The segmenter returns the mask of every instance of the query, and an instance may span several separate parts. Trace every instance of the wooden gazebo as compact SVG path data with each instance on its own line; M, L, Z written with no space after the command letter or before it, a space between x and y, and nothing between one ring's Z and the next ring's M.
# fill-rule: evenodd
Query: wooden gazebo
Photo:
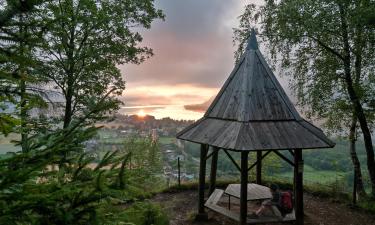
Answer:
M204 199L206 162L210 158L212 158L210 179L210 195L215 188L218 152L221 151L225 152L241 173L240 206L239 220L241 225L247 224L247 195L248 171L256 166L256 183L261 184L262 159L272 152L276 154L294 167L295 218L298 225L303 225L303 164L302 149L329 148L334 147L334 143L326 137L321 130L301 117L287 96L259 50L254 29L252 29L246 50L204 116L199 120L179 133L176 138L201 144L199 183L199 190L198 217L203 218L208 217L205 212ZM249 151L255 151L257 155L255 163L249 167L248 162ZM241 156L241 162L239 166L228 151L240 152ZM278 150L287 150L294 157L292 161ZM212 152L208 153L211 146Z

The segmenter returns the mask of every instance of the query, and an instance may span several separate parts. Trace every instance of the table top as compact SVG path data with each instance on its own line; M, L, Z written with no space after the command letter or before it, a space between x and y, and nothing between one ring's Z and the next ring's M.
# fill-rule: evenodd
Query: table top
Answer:
M247 184L247 201L256 200L272 199L272 194L270 190L268 187L252 183ZM231 196L238 198L240 198L240 184L229 184L227 188L225 189L225 193Z

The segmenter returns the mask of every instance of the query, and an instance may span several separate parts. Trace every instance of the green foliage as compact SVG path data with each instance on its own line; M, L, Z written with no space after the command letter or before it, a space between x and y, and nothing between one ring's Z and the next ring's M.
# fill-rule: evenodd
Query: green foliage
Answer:
M125 215L126 221L129 221L129 223L137 225L168 225L169 223L168 217L166 215L163 211L160 206L155 205L148 203L140 203L140 202L133 205L129 208L125 210Z
M140 188L131 186L132 174L127 172L131 153L117 151L107 153L98 163L91 153L84 152L85 142L96 136L97 128L93 126L95 121L104 118L106 114L118 109L120 103L116 98L124 89L124 82L116 65L124 63L140 63L152 53L150 48L137 46L142 40L141 34L132 30L136 27L149 28L154 19L163 17L162 12L154 8L153 0L129 1L108 1L80 0L48 1L21 1L9 0L0 3L0 43L0 133L6 135L12 132L20 134L21 140L18 144L26 151L11 153L0 159L0 224L118 224L127 222L117 204L132 202L137 198ZM53 115L58 119L53 121L51 115L36 119L31 117L28 111L48 106L47 101L56 101L55 96L56 92L65 97L65 108L63 129L59 115ZM144 212L146 225L163 216L153 206L148 206ZM53 83L58 87L54 90L49 90ZM39 83L48 84L41 88L37 87Z
M127 176L128 180L127 181L136 188L145 192L152 192L163 187L163 180L161 176L162 172L162 164L160 148L158 144L152 142L151 138L134 138L127 138L124 143L124 147L121 151L125 154L130 154L129 165L130 170L128 172Z
M364 209L370 213L374 214L375 212L375 201L371 199L366 199L364 200L360 200L362 201L358 203L360 204L358 204L361 209Z
M60 92L65 99L64 108L64 127L79 116L87 109L87 105L93 105L105 95L106 106L93 120L102 120L106 113L111 113L118 109L121 103L117 97L121 95L126 86L119 69L115 66L126 63L134 63L139 64L152 54L152 49L138 46L142 39L141 35L132 28L137 27L150 28L151 23L154 19L163 18L162 12L154 7L153 1L148 0L134 1L116 1L112 0L106 1L84 0L75 1L70 0L52 1L44 8L40 8L46 28L44 40L39 50L43 64L43 69L42 73L45 78L54 84L56 91Z
M34 46L40 42L40 33L36 28L32 33L30 28L38 22L34 19L35 11L35 6L43 3L45 1L29 1L25 2L17 1L6 1L6 6L2 2L3 9L0 14L1 33L0 38L0 105L0 132L7 136L9 133L22 129L18 126L23 126L22 130L27 130L23 122L26 118L26 111L36 106L41 107L45 106L44 102L41 98L41 94L35 86L26 89L25 83L34 83L39 82L35 75L35 71L33 67L37 62L36 57L32 54L34 50ZM15 116L15 114L21 110L24 111Z
M375 35L373 26L367 26L363 20L365 16L371 14L368 10L369 5L374 6L374 1L353 1L349 0L315 1L306 0L302 1L275 1L269 0L262 6L258 7L252 4L247 5L240 19L240 26L236 29L234 42L239 44L239 48L236 54L236 59L240 56L243 50L244 41L249 33L249 28L258 24L260 25L261 37L269 49L273 60L278 61L285 74L289 76L292 88L297 95L299 104L304 107L307 116L325 118L325 125L333 131L347 131L352 115L353 109L348 94L346 83L343 76L344 66L342 58L346 53L343 48L343 40L341 26L343 21L340 15L340 7L344 7L347 12L346 18L349 35L349 41L352 45L351 49L352 76L356 86L356 92L361 100L363 105L367 110L367 117L370 122L374 114L374 109L366 107L374 98L374 83L370 81L375 72L373 66ZM357 64L361 70L357 71ZM356 77L359 72L358 82Z
M263 6L258 7L252 4L247 6L244 13L241 17L239 28L235 29L235 43L241 43L236 57L242 54L243 48L243 43L246 38L251 26L260 25L261 35L267 46L274 62L278 62L284 73L288 75L291 87L298 99L298 103L309 118L319 118L330 131L349 136L352 120L354 124L351 136L355 136L353 132L358 120L365 144L367 156L367 166L372 185L372 195L375 196L375 172L374 149L372 143L371 129L374 125L374 114L375 84L373 79L375 72L374 62L375 52L375 26L368 23L373 13L368 9L373 9L375 5L374 1L368 0L355 1L351 0L332 0L328 1L322 0L315 1L307 0L286 0L279 1L267 0ZM358 163L354 166L358 169Z
M0 223L5 224L30 223L51 224L118 224L116 218L124 222L129 221L116 208L114 204L134 201L136 198L146 198L143 183L147 176L144 172L150 169L129 170L130 153L116 151L107 153L99 162L95 164L95 158L88 153L82 153L83 148L82 141L92 138L96 133L97 128L82 129L78 125L52 134L37 136L30 140L30 151L15 153L13 157L0 160ZM139 212L136 220L145 217L145 223L162 218L162 214L152 206L148 206ZM65 156L62 164L61 155ZM162 221L167 219L161 219L158 223ZM144 166L149 165L145 162Z

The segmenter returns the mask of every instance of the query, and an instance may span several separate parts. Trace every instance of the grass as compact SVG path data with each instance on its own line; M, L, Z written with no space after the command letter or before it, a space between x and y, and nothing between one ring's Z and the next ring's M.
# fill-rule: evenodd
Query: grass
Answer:
M175 143L173 142L177 139L173 137L160 137L159 140L160 143L163 144L170 144Z
M310 183L331 184L337 181L340 177L343 177L347 174L344 172L339 172L328 170L317 170L307 165L304 165L304 181ZM293 172L285 172L287 173L282 173L278 175L277 174L273 175L276 177L278 176L292 179L294 175Z

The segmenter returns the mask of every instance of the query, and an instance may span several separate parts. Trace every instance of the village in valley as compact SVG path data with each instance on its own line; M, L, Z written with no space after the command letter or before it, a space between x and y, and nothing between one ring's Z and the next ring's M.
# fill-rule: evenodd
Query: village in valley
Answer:
M86 150L89 152L102 152L108 150L114 151L123 149L125 144L124 140L128 138L149 138L153 142L158 144L161 152L163 163L163 174L168 186L169 185L176 183L179 178L182 181L190 181L197 178L197 168L199 164L199 158L197 158L192 155L192 151L186 152L185 149L185 142L174 138L177 133L194 122L190 120L176 120L169 118L155 119L155 117L150 115L123 115L117 114L108 122L104 124L97 124L97 126L103 126L96 137L86 142ZM192 150L197 154L200 148L196 145L197 149ZM180 161L180 175L178 171L178 161Z

